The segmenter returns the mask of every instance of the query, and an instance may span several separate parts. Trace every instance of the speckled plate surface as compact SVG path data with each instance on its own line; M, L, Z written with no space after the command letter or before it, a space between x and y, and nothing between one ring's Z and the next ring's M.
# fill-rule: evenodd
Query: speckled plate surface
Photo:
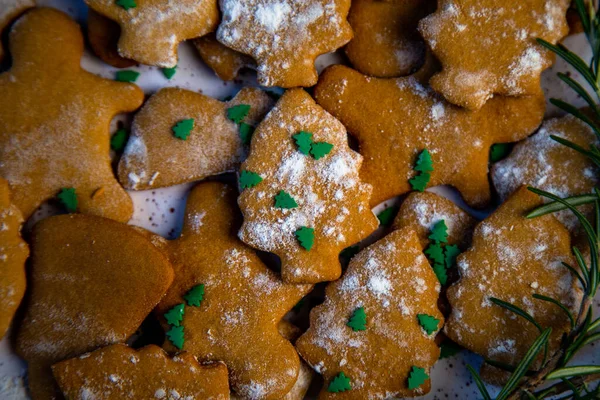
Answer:
M201 61L194 48L187 42L179 47L179 60L177 73L172 80L166 80L159 68L144 66L130 68L140 72L141 76L136 83L149 95L163 87L174 86L200 92L216 98L224 98L236 93L243 85L256 86L254 74L249 73L236 82L223 82ZM168 188L130 193L134 201L135 213L130 223L145 228L169 238L177 237L182 222L186 196L193 183ZM437 363L431 373L432 391L422 399L476 399L481 398L465 365L469 364L478 367L481 362L480 357L464 351L455 356ZM5 400L28 399L24 383L26 372L26 366L12 351L9 339L10 334L0 342L0 399ZM552 70L544 72L543 85L548 98L556 97L577 105L583 105L583 101L577 98L555 75L557 71L570 71L566 64L559 60ZM55 7L68 13L81 23L85 22L87 10L82 0L38 0L38 5ZM86 50L81 63L86 70L107 78L113 78L116 69L103 63ZM569 48L583 56L589 55L585 39L581 34L566 39L565 43ZM455 191L444 187L429 189L453 200L479 218L483 218L488 213L471 211L461 200ZM597 346L590 346L574 361L589 364L600 364L600 351ZM317 61L319 71L330 64L342 62L343 58L333 54L320 57ZM35 215L38 219L53 211L50 207L45 206ZM557 109L549 105L547 112L548 116L559 115ZM596 309L600 308L600 299L596 299ZM490 387L492 396L497 392ZM572 76L577 77L576 73L571 70ZM369 241L376 239L377 233ZM124 116L116 119L126 120Z

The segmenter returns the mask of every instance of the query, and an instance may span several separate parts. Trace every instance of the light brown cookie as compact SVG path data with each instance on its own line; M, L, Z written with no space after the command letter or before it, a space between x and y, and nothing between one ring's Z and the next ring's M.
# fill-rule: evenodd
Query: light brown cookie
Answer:
M0 0L0 34L20 15L25 11L30 8L35 6L35 0ZM0 61L2 61L4 57L4 49L0 41Z
M144 237L128 226L108 219L81 215L62 215L43 220L34 227L32 238L31 274L29 278L28 300L23 321L19 328L16 343L17 351L32 367L33 374L29 378L29 383L34 399L49 399L55 396L50 368L52 364L110 344L123 342L134 333L144 319L158 303L173 280L173 270L167 259Z
M430 85L450 102L471 109L480 109L493 95L521 96L526 95L536 95L540 89L541 72L550 67L554 59L551 53L536 42L537 37L555 44L569 32L565 14L572 0L532 0L525 2L520 1L472 0L440 0L436 12L422 20L419 25L420 31L443 66L443 71L432 78Z
M45 201L56 196L64 188L74 188L78 202L77 211L102 216L125 222L129 220L133 211L132 201L114 177L109 152L109 123L117 113L136 110L143 102L143 92L135 85L102 79L81 69L80 60L83 50L83 41L79 26L65 14L49 8L38 8L27 13L14 26L10 36L10 44L13 56L13 67L0 76L0 173L9 183L13 196L13 201L27 219Z
M51 369L65 397L73 400L104 399L108 400L137 399L190 399L229 400L229 390L227 368L223 363L199 364L195 357L186 352L170 358L159 346L149 345L137 351L123 344L116 344L55 364Z
M158 243L174 265L176 279L157 309L161 316L184 303L184 313L180 324L183 336L176 334L172 320L163 319L169 340L166 344L167 351L183 350L195 355L201 362L212 361L222 361L228 366L231 388L241 397L247 399L277 399L286 395L297 381L300 368L299 358L291 343L282 337L278 330L278 324L286 313L311 289L312 285L292 285L281 282L280 278L262 263L256 253L237 238L236 233L241 222L239 212L236 208L236 190L221 183L212 182L199 184L189 195L181 238L170 242L162 241ZM198 286L204 284L201 299L195 304L188 296Z
M118 42L118 53L123 57L135 60L139 63L167 68L175 67L178 61L177 54L177 48L180 42L202 36L216 29L219 21L219 12L216 0L179 0L175 2L164 0L145 0L133 2L106 0L86 0L86 4L95 11L117 22L121 27L121 36ZM132 3L136 6L120 5L118 3Z
M445 333L458 344L490 360L516 366L540 333L533 324L491 301L492 297L511 303L531 314L543 328L552 328L549 344L549 354L553 354L559 345L562 335L570 329L569 320L561 309L551 303L533 298L532 294L539 294L558 300L574 312L581 295L577 281L561 263L575 264L570 248L569 232L551 215L533 219L525 219L526 213L543 203L539 197L523 187L517 191L495 212L476 227L472 247L457 258L461 279L447 291L447 295L452 307L452 312L445 327ZM542 354L532 365L533 370L540 367Z
M245 219L238 236L246 243L258 249L274 253L281 258L283 281L291 283L314 283L338 279L342 271L338 258L343 249L364 239L378 227L378 221L368 206L372 188L360 180L359 173L363 159L359 154L350 149L345 127L315 103L308 93L301 89L293 89L287 91L259 126L252 139L250 155L241 167L240 184L242 191L238 201Z
M166 88L161 90L149 99L133 120L132 133L119 164L119 180L126 189L141 190L174 185L203 179L209 176L235 171L246 156L247 148L243 140L249 141L251 133L243 138L241 126L228 118L228 110L235 106L243 104L251 107L243 122L253 129L273 105L271 98L262 90L251 88L245 88L230 102L222 102L207 96L183 89ZM193 128L184 139L173 130L181 121L193 119Z
M242 69L247 68L256 69L256 64L252 58L229 48L218 41L215 34L209 34L200 38L194 40L193 43L198 51L202 59L216 74L221 79L227 81L234 80Z
M341 279L327 286L325 302L311 311L309 330L297 341L296 346L302 357L325 377L325 386L319 399L349 399L412 397L426 394L430 389L430 379L422 379L439 357L440 351L434 340L437 332L443 325L443 317L437 306L440 286L423 253L416 233L409 229L401 229L394 232L362 251L353 258L346 272ZM334 391L340 388L341 372L349 379L350 389L341 393ZM419 322L427 318L427 323Z
M323 73L315 90L316 102L338 118L358 140L360 152L365 159L361 174L362 179L373 186L372 206L411 190L410 180L418 174L414 169L418 157L426 148L431 155L433 166L427 186L452 185L458 189L468 204L475 207L483 207L489 203L491 195L488 179L488 166L489 150L492 144L518 141L525 138L539 126L544 115L545 101L541 92L534 96L519 98L495 97L479 111L469 111L451 104L412 77L393 79L383 79L369 78L345 66L332 66Z
M89 8L87 22L87 37L92 50L101 60L108 64L117 68L125 68L133 66L138 63L133 60L121 57L118 52L118 43L121 33L120 26L112 20L96 12Z
M287 0L219 0L222 16L222 21L217 31L217 39L230 48L252 57L258 64L258 83L267 86L279 86L287 88L302 86L312 86L317 82L318 76L314 64L317 57L322 54L334 51L347 43L352 37L352 30L346 19L350 6L350 0L307 0L303 1Z
M0 177L0 340L8 329L15 313L23 298L26 289L25 262L29 254L28 246L21 237L20 230L24 221L20 211L11 203L8 183Z
M352 65L359 71L367 75L383 78L405 76L417 71L425 61L427 49L423 39L417 30L418 21L435 10L436 0L354 0L350 9L348 20L354 32L354 37L345 48L346 53Z

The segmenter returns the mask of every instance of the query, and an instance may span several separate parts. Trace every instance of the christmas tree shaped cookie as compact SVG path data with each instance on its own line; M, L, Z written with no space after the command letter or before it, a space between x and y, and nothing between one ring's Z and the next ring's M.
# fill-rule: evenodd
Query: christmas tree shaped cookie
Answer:
M301 363L293 345L280 334L278 325L282 318L311 289L312 285L298 285L286 284L262 263L255 252L239 240L235 234L242 220L236 207L236 190L221 183L203 183L193 189L188 199L184 227L180 238L159 245L173 263L176 278L165 297L158 306L159 316L169 312L183 303L185 310L179 328L169 324L164 320L168 338L166 348L170 351L186 351L196 356L201 362L222 361L228 366L231 387L241 398L281 398L289 392L297 381ZM202 284L202 293L197 289Z
M204 95L178 88L166 88L153 95L136 116L133 123L132 133L119 164L119 179L126 189L141 190L169 186L203 179L209 176L236 170L246 155L246 146L250 139L254 128L272 106L273 102L265 92L251 88L245 88L230 102L222 102ZM232 120L229 114L237 107L245 106L247 111Z
M319 398L328 399L342 398L351 399L412 397L426 394L430 389L429 370L438 359L440 351L434 340L437 333L443 325L443 317L437 306L440 286L423 253L416 232L405 228L394 232L362 251L353 258L346 272L341 279L327 286L325 302L312 310L310 316L310 328L295 344L302 357L325 377L325 386Z
M133 209L131 200L115 178L111 166L108 128L111 120L117 113L136 110L143 102L143 93L137 86L100 78L81 69L80 60L83 50L83 41L79 26L63 13L49 8L39 8L29 12L18 21L10 36L10 43L14 59L12 68L0 76L0 174L9 182L14 202L26 219L45 201L56 196L64 188L74 188L78 199L77 211L106 217L125 222L130 219Z
M1 4L2 8L0 11L0 34L21 14L28 9L35 6L35 0L3 0ZM4 57L4 49L1 42L0 45L0 62Z
M219 19L219 12L216 0L179 0L175 2L167 0L145 0L141 1L125 0L86 0L87 5L97 12L117 22L121 27L121 36L118 43L118 51L122 57L133 59L143 64L159 66L165 68L171 68L177 65L177 48L180 42L202 36L216 29Z
M346 131L342 124L316 104L303 89L292 89L287 91L254 133L250 155L241 167L240 186L243 190L238 201L245 219L239 234L242 240L255 248L277 254L282 260L282 279L287 282L313 283L338 279L342 271L337 256L345 248L367 237L379 225L369 206L371 187L360 180L359 173L363 158L349 148ZM275 197L283 190L296 202L297 208L280 207Z
M495 97L479 111L470 111L452 105L431 90L423 86L413 77L393 79L383 79L369 78L345 66L332 66L323 73L315 90L316 102L338 118L358 140L360 151L365 160L360 177L373 186L372 206L391 198L409 192L412 188L410 181L423 173L414 170L418 157L426 148L431 155L433 171L429 171L428 187L447 184L456 187L470 206L482 207L489 203L491 194L488 179L488 154L492 144L518 141L525 138L540 125L545 109L545 101L541 92L533 96L518 98Z
M65 397L69 399L79 399L100 398L108 400L137 399L205 399L224 400L229 399L229 390L227 368L223 363L201 364L189 353L182 353L170 358L160 347L149 345L137 351L123 344L116 344L56 364L52 367L53 373Z

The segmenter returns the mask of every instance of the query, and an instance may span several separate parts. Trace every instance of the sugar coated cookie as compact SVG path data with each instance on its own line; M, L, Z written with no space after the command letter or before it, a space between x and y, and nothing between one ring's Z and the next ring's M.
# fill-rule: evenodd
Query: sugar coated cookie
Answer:
M0 174L9 182L13 195L13 201L27 219L43 202L58 195L64 189L70 190L77 200L73 210L102 216L125 222L130 219L133 209L131 199L115 179L111 166L108 129L111 120L117 113L136 110L143 102L143 92L135 85L102 79L81 69L80 60L83 50L83 39L78 25L63 13L49 8L38 8L25 14L14 26L10 36L10 44L13 56L13 67L0 76Z
M541 73L553 63L553 55L535 41L538 37L554 44L568 34L566 16L571 0L534 0L524 1L468 0L440 0L437 11L420 22L419 27L422 34L443 66L443 71L431 79L431 86L452 103L472 109L479 109L495 94L514 96L533 95L539 93Z
M346 130L343 125L315 103L308 93L301 89L293 89L287 91L257 129L252 140L250 155L241 167L240 184L242 191L238 201L245 218L239 235L242 240L255 248L277 254L282 260L282 279L287 282L313 283L338 279L341 273L338 257L341 250L365 238L376 229L379 223L369 207L371 187L360 180L359 171L363 160L361 156L349 148Z
M26 286L25 267L25 262L29 254L28 246L21 237L20 232L23 222L23 218L18 208L11 203L8 183L0 177L0 339L4 336L10 325L12 319L24 295Z
M35 6L35 0L0 0L0 34L21 14L28 9ZM4 49L0 41L0 62L4 57Z
M236 191L227 185L211 182L198 185L189 195L182 234L179 239L159 244L173 264L176 278L157 310L163 319L167 334L166 348L170 351L184 350L194 355L202 362L223 361L229 370L231 387L239 397L246 399L279 399L286 395L296 383L300 369L299 358L292 344L279 333L278 324L286 313L311 289L312 285L296 285L286 284L262 263L256 253L237 238L236 233L242 220L236 207Z
M52 368L56 380L66 398L74 400L103 399L110 400L135 399L184 399L229 400L229 390L227 368L223 363L200 365L194 357L187 353L182 353L171 358L159 347L150 345L137 351L123 344L116 344L55 364Z
M359 71L367 75L384 78L404 76L416 71L424 64L427 49L423 39L417 30L418 21L435 10L435 0L354 0L352 4L348 18L354 32L354 37L345 48L346 53L352 65Z
M221 79L227 81L234 80L242 69L247 68L256 69L256 64L252 58L229 48L218 41L215 34L210 34L194 40L193 43L197 49L202 59L216 74Z
M258 63L258 80L261 85L286 87L311 86L317 82L318 76L314 64L316 57L322 54L334 51L347 43L352 37L352 30L346 19L350 6L350 0L219 0L222 16L222 21L217 31L217 39L228 47L252 57Z
M90 9L89 8L87 22L87 37L93 52L103 61L108 64L117 68L125 68L137 65L136 61L122 57L118 54L118 43L121 33L121 28L116 22Z
M453 310L445 327L445 333L455 342L487 359L515 366L523 357L540 332L533 324L496 304L490 298L496 298L513 304L534 316L540 326L553 328L549 343L549 354L553 354L560 344L561 336L570 329L569 321L564 312L554 304L533 298L534 293L558 300L575 312L580 300L580 292L576 280L562 264L563 261L573 266L575 262L571 254L569 232L551 215L533 219L526 219L525 214L543 203L540 198L523 187L517 191L495 212L475 228L472 248L458 257L458 265L461 279L446 292ZM533 370L540 367L542 354L532 365Z
M312 310L310 316L310 328L295 344L302 357L325 378L325 386L319 398L326 399L344 398L352 399L411 397L426 394L430 389L429 370L438 359L440 351L434 340L436 334L443 325L444 318L437 307L440 286L423 253L416 233L409 229L401 229L394 232L362 251L353 258L346 272L341 279L327 286L325 302Z
M51 378L50 366L55 363L110 344L123 342L134 333L144 319L158 303L173 280L173 270L165 256L144 237L128 226L108 219L75 214L52 217L41 221L34 228L32 236L32 250L31 273L29 278L28 301L23 321L18 332L16 343L18 352L33 367L29 382L34 399L53 398L56 389Z
M120 2L112 0L85 0L89 7L101 14L117 22L121 27L121 36L118 42L118 53L123 57L135 60L142 64L153 65L165 68L171 68L177 65L177 48L180 42L202 36L216 29L219 21L219 12L216 0L179 0L175 2L164 0L140 0L133 2Z
M489 150L492 144L518 141L525 138L539 126L544 115L545 101L541 92L534 96L519 98L496 97L477 113L454 106L412 77L393 79L379 79L367 77L349 68L335 65L329 68L323 73L315 90L315 96L317 103L338 118L358 140L360 151L365 159L360 178L374 187L370 203L374 206L393 197L409 192L412 188L422 190L427 186L450 185L456 187L470 206L481 207L489 203L491 195L488 179L488 162ZM424 150L428 151L432 164L425 173L415 169ZM417 187L412 180L427 177Z

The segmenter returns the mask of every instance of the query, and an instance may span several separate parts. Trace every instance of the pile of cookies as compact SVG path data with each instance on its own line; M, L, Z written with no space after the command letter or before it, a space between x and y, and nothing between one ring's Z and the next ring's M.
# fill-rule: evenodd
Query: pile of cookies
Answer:
M286 88L280 98L266 89L247 87L225 102L185 89L163 88L145 100L134 70L119 70L115 80L102 79L80 68L85 41L78 24L57 9L35 7L33 0L0 1L0 28L8 32L8 49L1 53L8 68L0 76L0 336L11 326L16 352L28 362L28 388L33 399L304 399L312 383L323 399L387 399L425 395L431 388L430 370L440 357L440 346L451 341L495 363L516 365L539 333L533 325L489 301L492 296L522 307L553 331L549 351L557 348L570 323L560 309L531 295L550 296L575 309L581 298L580 284L561 263L574 264L571 246L581 242L580 227L568 213L527 220L524 215L543 201L524 187L529 184L562 196L589 193L598 182L598 169L585 158L551 140L553 134L583 145L596 140L591 129L571 116L544 121L545 103L539 77L555 58L535 41L537 37L555 44L568 34L567 15L571 0L532 0L509 3L485 0L280 0L88 0L87 41L96 55L110 65L124 69L139 63L159 67L168 79L177 73L178 43L191 39L201 57L223 81L235 79L242 70L255 69L260 86ZM128 224L134 207L126 190L145 190L204 180L189 192L181 236L172 241ZM454 186L470 207L484 208L503 203L481 223L447 199L425 189L440 185ZM46 201L61 203L66 213L41 220L28 232L21 226ZM314 59L343 47L350 66L334 65L318 75ZM118 113L134 113L130 134L124 129L109 133L110 122ZM492 385L506 381L507 372L484 362L481 375ZM374 215L373 207L400 196L401 204ZM236 175L237 186L213 177ZM305 321L301 311L312 307Z

